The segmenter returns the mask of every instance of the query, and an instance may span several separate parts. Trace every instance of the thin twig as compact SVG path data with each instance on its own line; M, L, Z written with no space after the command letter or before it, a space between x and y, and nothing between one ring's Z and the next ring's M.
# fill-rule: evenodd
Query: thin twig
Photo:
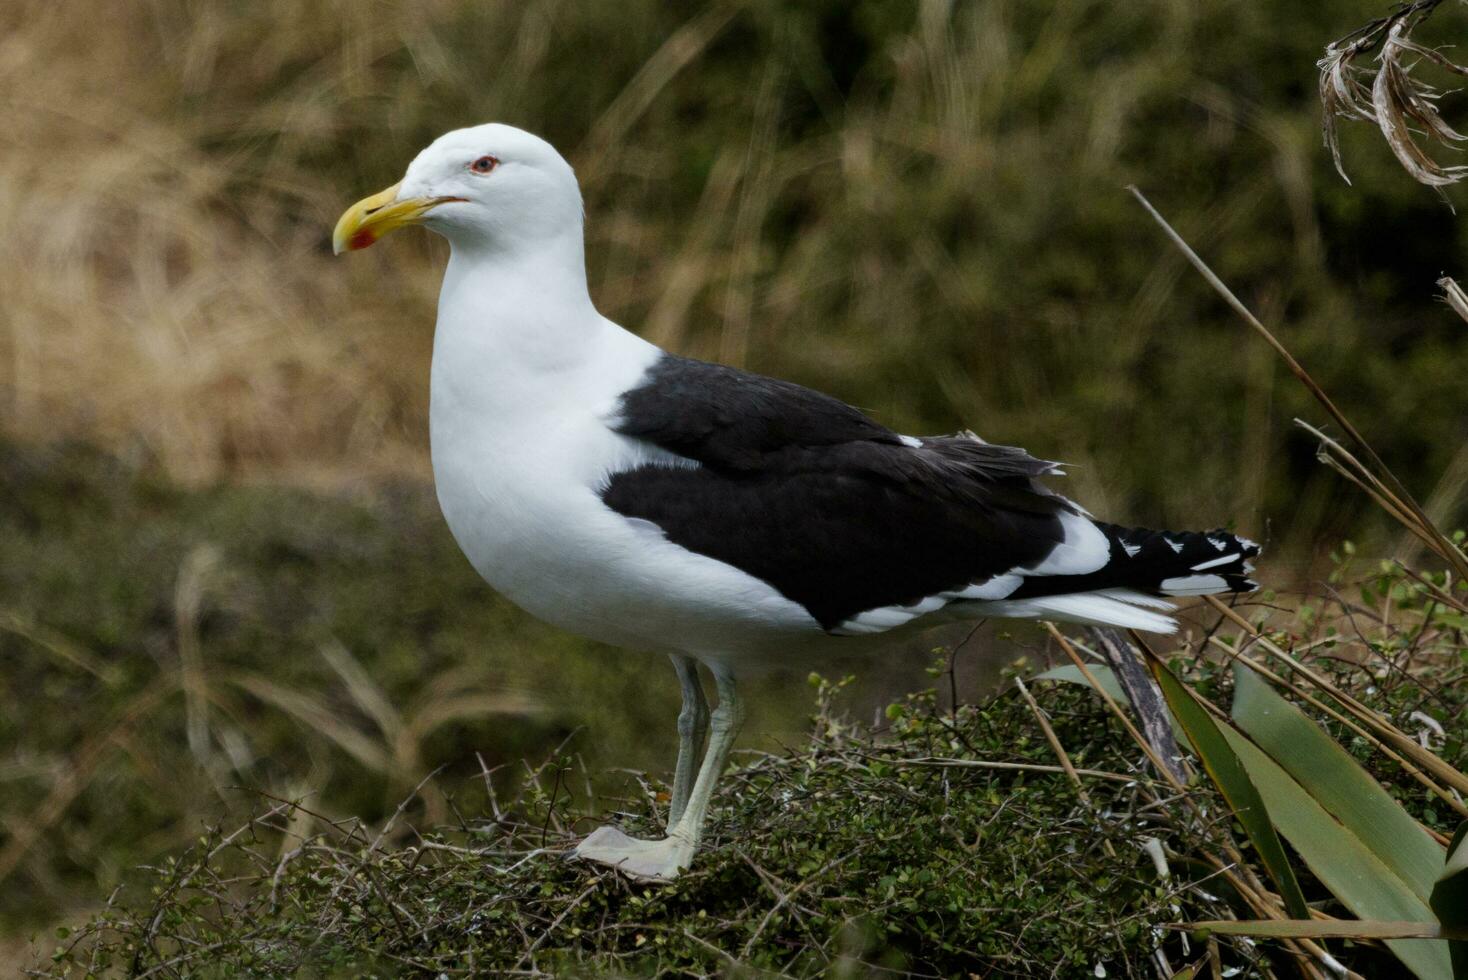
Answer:
M884 766L929 766L943 768L967 768L1006 771L1025 771L1050 774L1071 774L1126 784L1144 782L1144 777L1091 769L1074 767L1069 769L1056 765L1005 762L989 760L956 759L940 757L923 757L911 759L880 759Z
M527 961L532 959L534 954L571 912L581 904L598 886L600 882L599 878L593 881L563 909L519 959L515 965L515 969L521 968Z
M1157 770L1179 792L1185 792L1184 782L1161 760L1152 746L1110 695L1096 679L1088 666L1076 651L1068 639L1052 624L1047 622L1046 628L1077 667L1087 681L1098 693L1111 711L1122 723L1135 742L1139 745Z

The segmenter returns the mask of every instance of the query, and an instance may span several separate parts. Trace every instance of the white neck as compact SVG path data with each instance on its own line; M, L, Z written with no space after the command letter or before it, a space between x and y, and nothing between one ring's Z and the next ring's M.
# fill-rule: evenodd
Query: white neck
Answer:
M575 354L586 337L579 335L599 319L587 290L583 247L578 234L574 241L558 239L537 243L535 248L513 251L453 244L441 291L438 330L469 330L496 346L501 356L529 358L532 362L547 357L554 359Z
M589 410L631 386L657 354L657 349L598 314L587 291L583 249L578 231L573 241L568 235L516 250L467 248L455 243L442 286L435 339L431 391L431 416L435 432L463 424L537 426L575 406Z

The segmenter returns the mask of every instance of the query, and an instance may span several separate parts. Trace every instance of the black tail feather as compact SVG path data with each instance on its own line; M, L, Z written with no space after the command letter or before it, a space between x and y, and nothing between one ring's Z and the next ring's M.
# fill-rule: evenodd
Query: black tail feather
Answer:
M1252 592L1259 586L1247 576L1252 570L1252 559L1258 556L1261 549L1255 542L1221 529L1204 532L1158 531L1098 524L1112 543L1112 556L1107 567L1134 580L1126 586L1161 595L1200 595L1224 592Z
M1259 586L1247 576L1252 570L1252 559L1260 554L1260 545L1222 529L1200 532L1162 531L1097 523L1111 546L1107 563L1096 571L1082 575L1029 577L1012 598L1065 594L1110 589L1128 589L1155 596L1179 596L1252 592Z

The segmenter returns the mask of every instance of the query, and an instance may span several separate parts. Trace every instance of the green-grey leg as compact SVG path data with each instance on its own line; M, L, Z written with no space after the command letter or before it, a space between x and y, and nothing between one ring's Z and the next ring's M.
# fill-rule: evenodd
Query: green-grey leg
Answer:
M690 842L692 849L696 849L701 840L709 804L716 783L726 765L735 740L744 722L745 708L732 677L722 670L714 670L719 699L717 707L712 712L708 747L701 767L681 817L669 828L669 837L682 837Z
M682 689L682 706L677 721L679 744L668 821L669 827L675 825L684 812L695 777L709 722L709 710L698 675L696 661L686 656L674 654L670 656Z
M709 743L701 766L679 817L669 828L667 837L661 840L647 841L633 839L612 827L601 827L583 840L575 852L576 856L616 867L632 877L648 879L671 879L690 864L701 840L714 787L727 762L735 739L743 723L745 711L731 675L714 669L719 701L710 718Z

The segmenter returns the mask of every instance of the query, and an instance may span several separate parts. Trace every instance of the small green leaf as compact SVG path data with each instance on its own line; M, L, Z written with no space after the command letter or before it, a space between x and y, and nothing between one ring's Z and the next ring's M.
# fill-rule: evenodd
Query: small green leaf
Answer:
M1102 690L1116 700L1123 703L1127 701L1125 694L1109 668L1101 665L1088 666L1090 673ZM1058 680L1088 686L1092 686L1078 667L1073 664L1067 664L1052 668L1036 676L1036 680Z

